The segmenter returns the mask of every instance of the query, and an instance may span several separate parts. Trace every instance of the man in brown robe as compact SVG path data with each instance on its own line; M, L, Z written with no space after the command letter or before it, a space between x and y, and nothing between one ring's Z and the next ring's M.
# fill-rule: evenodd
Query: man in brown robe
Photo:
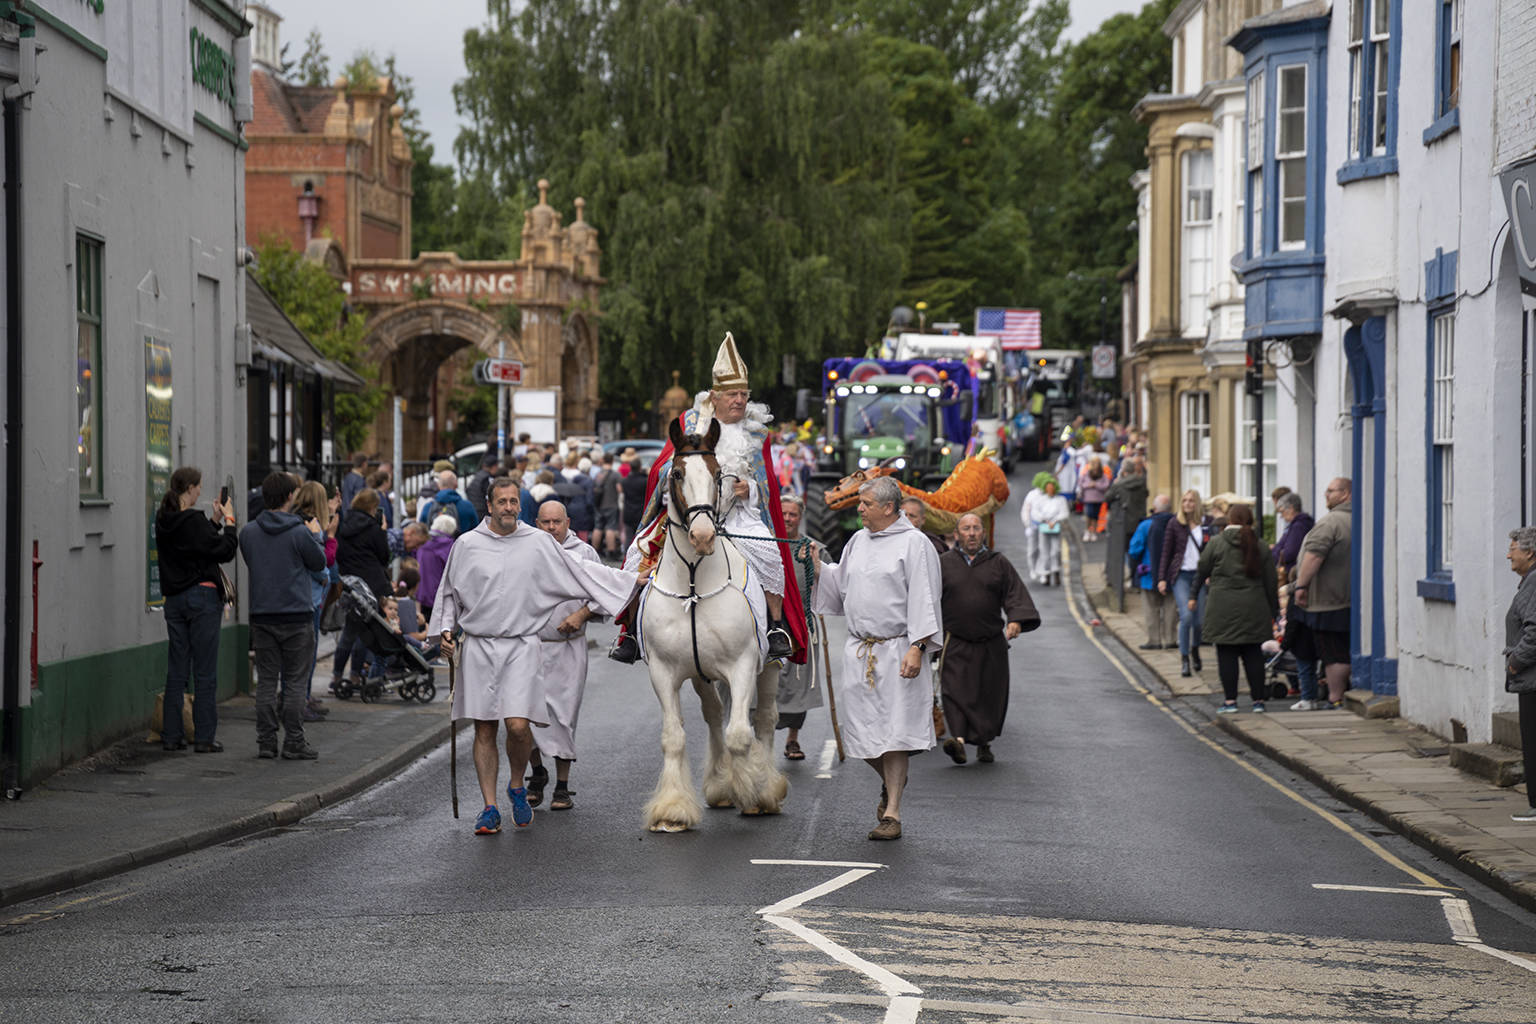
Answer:
M1009 698L1008 642L1040 625L1040 617L1024 584L1007 557L986 547L984 526L979 516L967 513L957 523L957 546L941 556L943 625L946 632L941 684L943 708L949 734L942 748L958 765L966 762L965 742L977 746L977 760L988 764L994 760L989 743L1001 733Z

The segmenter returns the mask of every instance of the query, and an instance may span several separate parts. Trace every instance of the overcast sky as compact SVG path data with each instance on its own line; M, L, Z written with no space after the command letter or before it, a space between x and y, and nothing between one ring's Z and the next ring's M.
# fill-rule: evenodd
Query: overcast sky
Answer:
M401 71L415 79L417 100L440 162L451 160L452 144L460 126L452 98L452 85L465 74L462 58L463 31L485 21L486 0L436 0L423 4L388 4L387 15L378 0L263 0L285 18L280 37L289 47L289 57L296 60L304 48L304 40L310 30L318 27L330 58L333 78L359 50L368 49L382 57L395 52ZM1140 10L1142 0L1071 0L1073 19L1068 38L1078 39L1116 12Z

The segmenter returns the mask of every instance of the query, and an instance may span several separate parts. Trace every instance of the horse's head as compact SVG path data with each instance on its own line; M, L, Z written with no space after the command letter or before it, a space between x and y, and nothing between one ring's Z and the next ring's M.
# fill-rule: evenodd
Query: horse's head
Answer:
M854 472L840 480L837 485L826 490L824 494L824 503L829 509L839 510L851 507L857 503L859 488L865 483L883 476L892 475L896 470L892 467L881 465L875 465Z
M684 433L679 422L674 419L668 432L673 448L673 457L667 485L674 521L684 526L696 554L704 556L713 554L716 538L716 512L719 506L720 470L714 451L720 437L720 424L712 419L707 434Z

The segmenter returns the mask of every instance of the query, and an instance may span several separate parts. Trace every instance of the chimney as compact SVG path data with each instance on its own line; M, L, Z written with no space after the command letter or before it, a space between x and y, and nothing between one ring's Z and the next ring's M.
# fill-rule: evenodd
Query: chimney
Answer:
M246 19L251 26L252 54L253 61L275 76L281 75L280 23L284 19L274 11L260 3L248 3L246 7Z

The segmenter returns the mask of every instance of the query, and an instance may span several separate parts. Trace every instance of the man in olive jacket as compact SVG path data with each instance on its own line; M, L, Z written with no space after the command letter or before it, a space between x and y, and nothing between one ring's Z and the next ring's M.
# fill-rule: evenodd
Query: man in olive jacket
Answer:
M1506 645L1503 652L1506 659L1505 691L1518 694L1519 722L1530 806L1511 815L1513 821L1536 822L1536 571L1536 527L1525 526L1511 531L1507 556L1513 571L1522 577L1506 616Z

